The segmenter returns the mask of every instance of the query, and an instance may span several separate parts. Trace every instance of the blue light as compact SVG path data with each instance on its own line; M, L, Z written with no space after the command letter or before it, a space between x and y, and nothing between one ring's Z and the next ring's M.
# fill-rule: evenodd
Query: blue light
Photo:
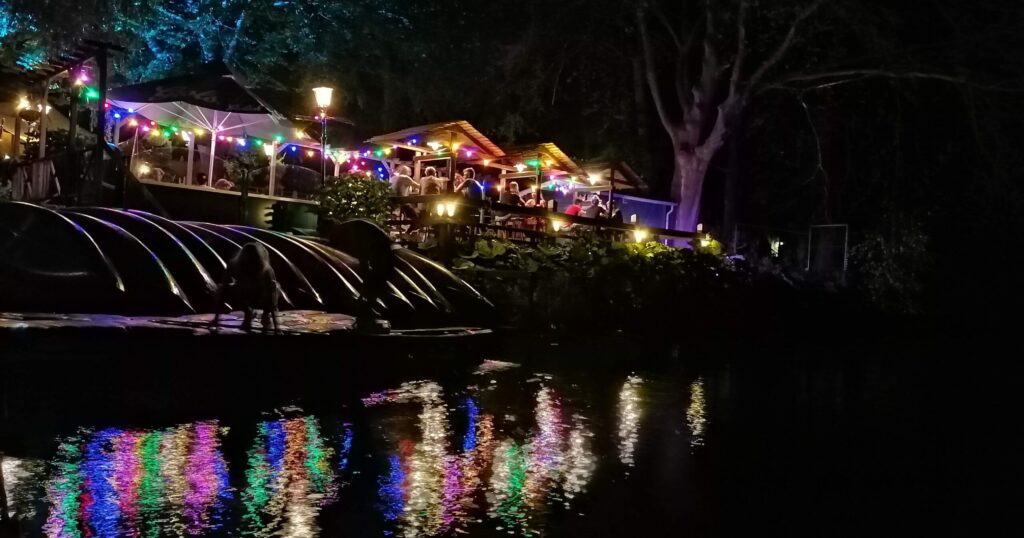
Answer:
M122 115L119 113L115 112L113 115L114 118L117 119L121 119Z
M129 108L128 111L129 114L134 114L135 112L136 111L132 108Z
M290 148L290 149L292 152L296 152L297 150L297 146L293 145Z

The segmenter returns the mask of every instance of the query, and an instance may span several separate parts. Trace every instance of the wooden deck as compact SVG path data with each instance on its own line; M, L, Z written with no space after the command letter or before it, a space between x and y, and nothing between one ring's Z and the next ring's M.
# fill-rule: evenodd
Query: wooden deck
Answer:
M253 321L253 333L247 333L241 329L242 312L234 312L221 315L218 329L213 331L210 324L213 315L202 314L172 317L142 316L127 316L95 314L0 313L0 334L37 333L66 330L96 330L106 333L142 334L155 332L165 334L198 335L235 335L262 334L259 318ZM344 314L299 310L279 312L279 327L282 335L324 336L353 333L355 318ZM441 327L442 328L394 329L389 333L375 336L416 338L473 336L490 333L487 329L472 327Z

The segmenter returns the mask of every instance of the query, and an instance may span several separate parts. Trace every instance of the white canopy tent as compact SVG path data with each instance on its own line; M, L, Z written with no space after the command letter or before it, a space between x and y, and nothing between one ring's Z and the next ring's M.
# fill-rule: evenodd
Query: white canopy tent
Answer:
M308 138L299 127L248 89L225 66L215 66L209 73L177 77L114 89L109 100L112 106L141 116L162 126L176 126L187 141L188 151L186 184L193 185L193 165L196 146L202 136L209 136L208 170L206 185L211 186L214 179L214 167L218 144L244 144L254 139L271 145L271 149L270 188L272 193L277 156L285 145L298 144L321 151L320 144Z

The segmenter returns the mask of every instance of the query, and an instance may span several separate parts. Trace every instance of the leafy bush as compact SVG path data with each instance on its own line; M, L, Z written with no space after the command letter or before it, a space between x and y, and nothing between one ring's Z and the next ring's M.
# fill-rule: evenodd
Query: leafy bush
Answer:
M368 219L383 225L391 211L390 188L386 182L356 174L348 174L329 179L325 188L318 190L316 198L320 205L319 209L321 217L339 221L360 218Z
M879 233L869 234L858 244L851 249L851 260L861 287L867 294L870 301L884 310L900 314L912 314L920 312L920 301L924 285L922 280L924 268L927 262L927 237L919 226L913 225L905 228L901 233L890 235Z
M518 306L535 319L510 319L509 324L542 324L557 327L590 326L645 326L655 319L672 319L676 322L689 323L699 315L714 315L728 303L731 288L748 281L746 274L733 268L728 260L705 250L676 249L655 242L637 243L620 243L594 237L586 237L570 242L547 241L534 246L524 246L497 239L479 239L463 246L453 265L487 296L500 305Z

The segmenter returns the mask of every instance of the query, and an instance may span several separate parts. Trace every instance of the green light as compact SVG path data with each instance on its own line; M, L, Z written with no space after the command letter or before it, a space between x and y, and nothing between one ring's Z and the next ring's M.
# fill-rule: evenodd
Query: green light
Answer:
M98 99L99 97L99 92L94 88L90 87L86 89L85 93L85 97L88 99Z
M274 140L279 143L282 142L283 142L284 139L283 135L279 134L275 134L277 135L274 135Z
M171 135L171 133L170 132L165 130L162 134L166 137L170 137Z
M381 150L377 150L373 152L376 157L380 157L383 155L383 151Z
M534 160L529 160L525 161L526 164L533 167L539 167L540 165L540 161L536 159L532 159Z
M254 144L258 146L262 146L263 145L263 141L260 139L254 139Z

